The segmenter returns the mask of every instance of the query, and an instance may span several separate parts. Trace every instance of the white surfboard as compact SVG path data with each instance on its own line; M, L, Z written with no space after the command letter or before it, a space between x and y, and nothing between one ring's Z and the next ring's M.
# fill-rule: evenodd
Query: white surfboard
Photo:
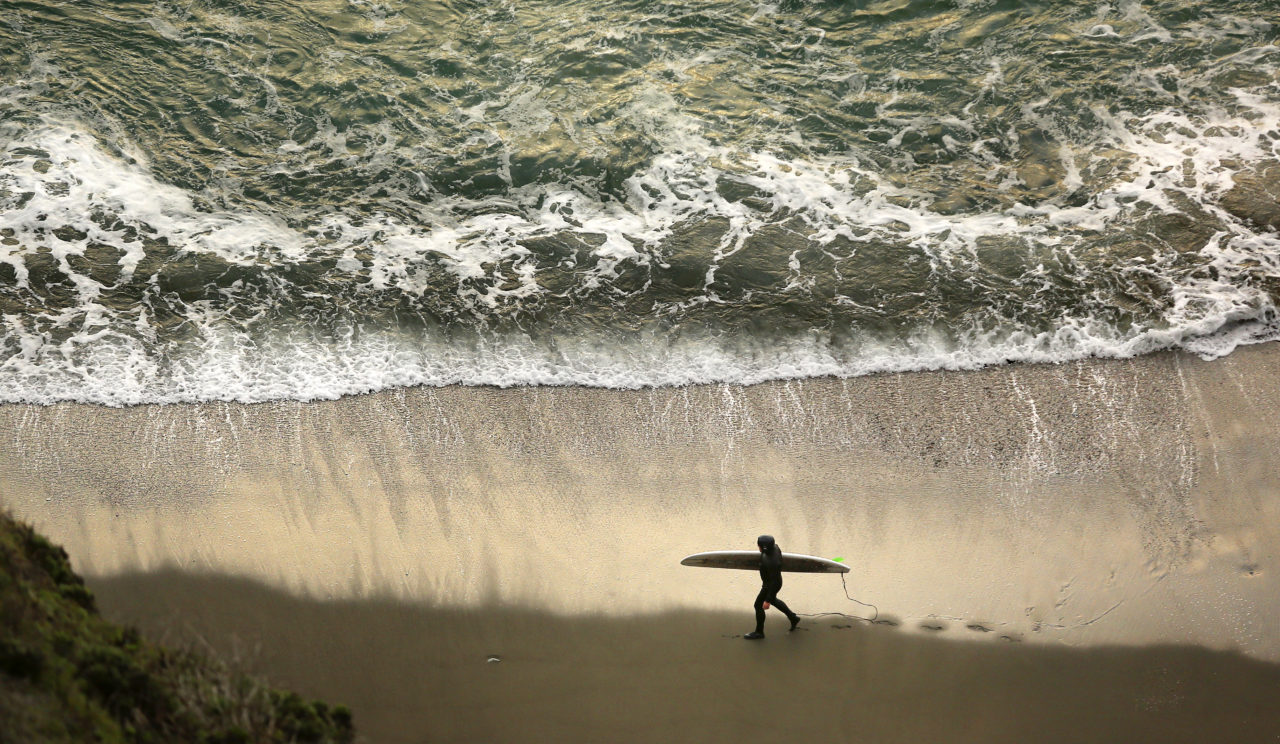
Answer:
M750 570L759 570L761 555L759 551L745 550L723 550L698 553L688 556L681 561L681 565L690 566ZM830 573L847 573L851 569L843 564L829 559L808 555L787 553L783 552L781 570L785 572Z

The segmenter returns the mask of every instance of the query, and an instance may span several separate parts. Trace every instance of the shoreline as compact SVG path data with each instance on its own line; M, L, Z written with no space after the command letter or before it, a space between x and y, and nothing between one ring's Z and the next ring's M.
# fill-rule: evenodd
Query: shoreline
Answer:
M941 617L990 627L1029 641L1079 645L1189 643L1280 661L1280 474L1280 395L1271 384L1280 370L1280 343L1251 346L1210 363L1177 351L1129 359L735 385L625 391L584 388L409 388L321 402L175 404L118 409L78 404L0 405L0 491L5 505L67 547L78 570L92 579L170 568L252 578L300 596L335 599L386 596L433 607L462 609L496 603L566 615L655 613L681 609L724 610L741 604L750 576L679 567L679 558L699 550L750 547L759 533L773 532L785 550L844 558L853 568L849 590L914 629ZM836 585L803 577L787 582L787 601L809 610L833 610L847 604Z
M121 409L179 406L256 406L321 404L414 390L478 389L491 391L577 389L621 393L652 393L703 388L751 388L760 386L839 382L884 376L980 373L999 368L1053 367L1097 363L1119 363L1166 355L1188 356L1208 364L1250 347L1280 344L1280 329L1270 333L1251 324L1243 331L1237 328L1197 339L1203 343L1169 346L1134 345L1147 351L1120 348L1066 357L1032 351L991 349L960 362L943 353L912 362L879 362L852 367L833 362L815 363L808 372L792 373L796 366L787 364L735 378L672 378L654 382L582 382L571 373L553 372L533 378L501 382L485 381L487 376L469 377L455 375L444 379L412 375L390 374L374 388L365 383L339 384L337 393L331 389L310 397L299 397L301 388L288 387L288 393L276 392L277 397L219 398L194 399L183 397L160 400L133 400L136 396L92 398L55 397L51 400L0 398L0 406L35 406L40 407L81 406ZM604 374L602 379L626 378L619 372ZM680 366L690 366L690 360L682 358Z

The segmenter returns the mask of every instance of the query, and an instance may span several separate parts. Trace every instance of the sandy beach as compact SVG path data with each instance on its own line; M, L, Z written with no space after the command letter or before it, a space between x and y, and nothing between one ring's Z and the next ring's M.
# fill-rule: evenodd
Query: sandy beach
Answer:
M818 741L894 743L1280 742L1280 0L1016 2L673 0L665 2L77 2L0 2L0 515L0 606L0 744L26 744L70 720L70 741L349 738L369 744ZM751 638L758 573L681 565L691 553L753 549L765 533L784 551L843 561L849 574L787 574L780 599L805 617L797 632L771 611L765 639ZM203 648L206 666L181 667L147 640Z
M0 491L3 505L64 544L110 616L174 637L236 651L253 667L311 694L349 702L369 741L738 740L756 731L883 741L1195 740L1229 731L1231 741L1273 741L1280 731L1280 627L1280 389L1280 345L1265 343L1210 363L1182 353L1038 366L636 391L577 388L413 388L311 403L171 405L116 409L72 404L0 407ZM789 637L777 615L763 644L744 644L756 579L750 573L681 568L679 558L704 549L749 548L762 531L776 535L784 550L845 558L850 595L879 607L880 626L830 616ZM862 613L833 576L790 576L782 594L797 611ZM750 696L773 684L787 689L774 711L759 709Z
M243 580L164 572L113 577L95 584L108 612L137 619L174 640L207 639L223 654L249 662L286 683L346 700L356 712L358 729L372 742L739 742L748 740L1042 742L1273 742L1280 727L1275 701L1280 685L1280 667L1234 654L1184 646L1066 648L1058 645L1013 643L992 632L968 643L912 634L901 627L818 620L789 635L780 616L772 618L766 643L746 643L737 635L751 627L743 612L689 610L643 615L567 615L501 606L445 611L392 600L307 601Z

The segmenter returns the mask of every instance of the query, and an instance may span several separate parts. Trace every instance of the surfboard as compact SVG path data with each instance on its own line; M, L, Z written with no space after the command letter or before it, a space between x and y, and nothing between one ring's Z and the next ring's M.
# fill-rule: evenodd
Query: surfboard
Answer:
M698 553L682 558L681 565L689 566L750 570L760 569L760 551L742 550L723 550ZM847 573L850 569L844 564L828 559L809 555L788 553L783 552L781 570L785 572L828 573Z

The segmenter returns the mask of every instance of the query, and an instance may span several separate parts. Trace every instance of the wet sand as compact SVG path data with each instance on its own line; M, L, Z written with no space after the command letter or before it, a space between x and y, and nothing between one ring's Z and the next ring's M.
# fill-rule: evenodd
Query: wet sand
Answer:
M758 533L773 532L785 550L843 557L853 567L848 590L900 623L886 656L922 653L915 666L880 665L902 701L913 685L951 695L954 718L1009 733L1013 714L957 687L964 673L1015 696L1024 676L1047 675L1041 690L1049 707L1055 663L1084 679L1081 702L1113 694L1137 700L1143 685L1105 659L1148 659L1133 665L1206 664L1218 682L1155 717L1170 722L1233 685L1236 665L1280 660L1280 345L1266 343L1209 363L1181 353L1041 366L655 390L439 388L389 391L328 402L134 407L0 406L0 503L62 543L114 613L156 628L161 610L146 597L208 576L253 580L271 601L296 601L309 618L351 612L351 620L316 620L303 646L322 646L348 634L371 639L355 710L369 732L414 740L430 707L387 708L406 684L398 647L468 659L497 632L514 647L563 649L531 656L528 681L577 686L575 662L591 656L623 680L631 663L655 675L663 654L676 654L684 674L707 681L752 662L683 652L747 629L755 579L748 573L679 567L681 556L710 548L751 548ZM781 658L772 638L763 652L720 643L720 654L763 654L771 671L837 689L864 656L832 646L808 659ZM782 594L798 611L858 611L832 576L793 576ZM860 726L908 742L923 709L883 701L857 713ZM216 639L234 630L283 648L299 629L281 611L254 629L212 619L202 632ZM501 700L451 695L446 684L433 704L483 722L503 717ZM582 739L584 724L622 714L573 707L537 723ZM296 669L262 661L267 672L328 679L325 656L298 650ZM1099 704L1096 726L1156 726L1149 717ZM658 685L643 694L672 716L688 693ZM176 600L161 625L202 615L200 601ZM929 689L937 659L955 659L950 682ZM412 645L422 623L439 627L431 648ZM798 726L824 710L796 705L785 718ZM699 705L750 718L751 708L703 700ZM400 622L401 631L364 637L355 630ZM573 653L551 640L561 634L579 637ZM472 643L455 624L486 628ZM856 628L840 638L876 637ZM1185 690L1197 675L1179 673Z

